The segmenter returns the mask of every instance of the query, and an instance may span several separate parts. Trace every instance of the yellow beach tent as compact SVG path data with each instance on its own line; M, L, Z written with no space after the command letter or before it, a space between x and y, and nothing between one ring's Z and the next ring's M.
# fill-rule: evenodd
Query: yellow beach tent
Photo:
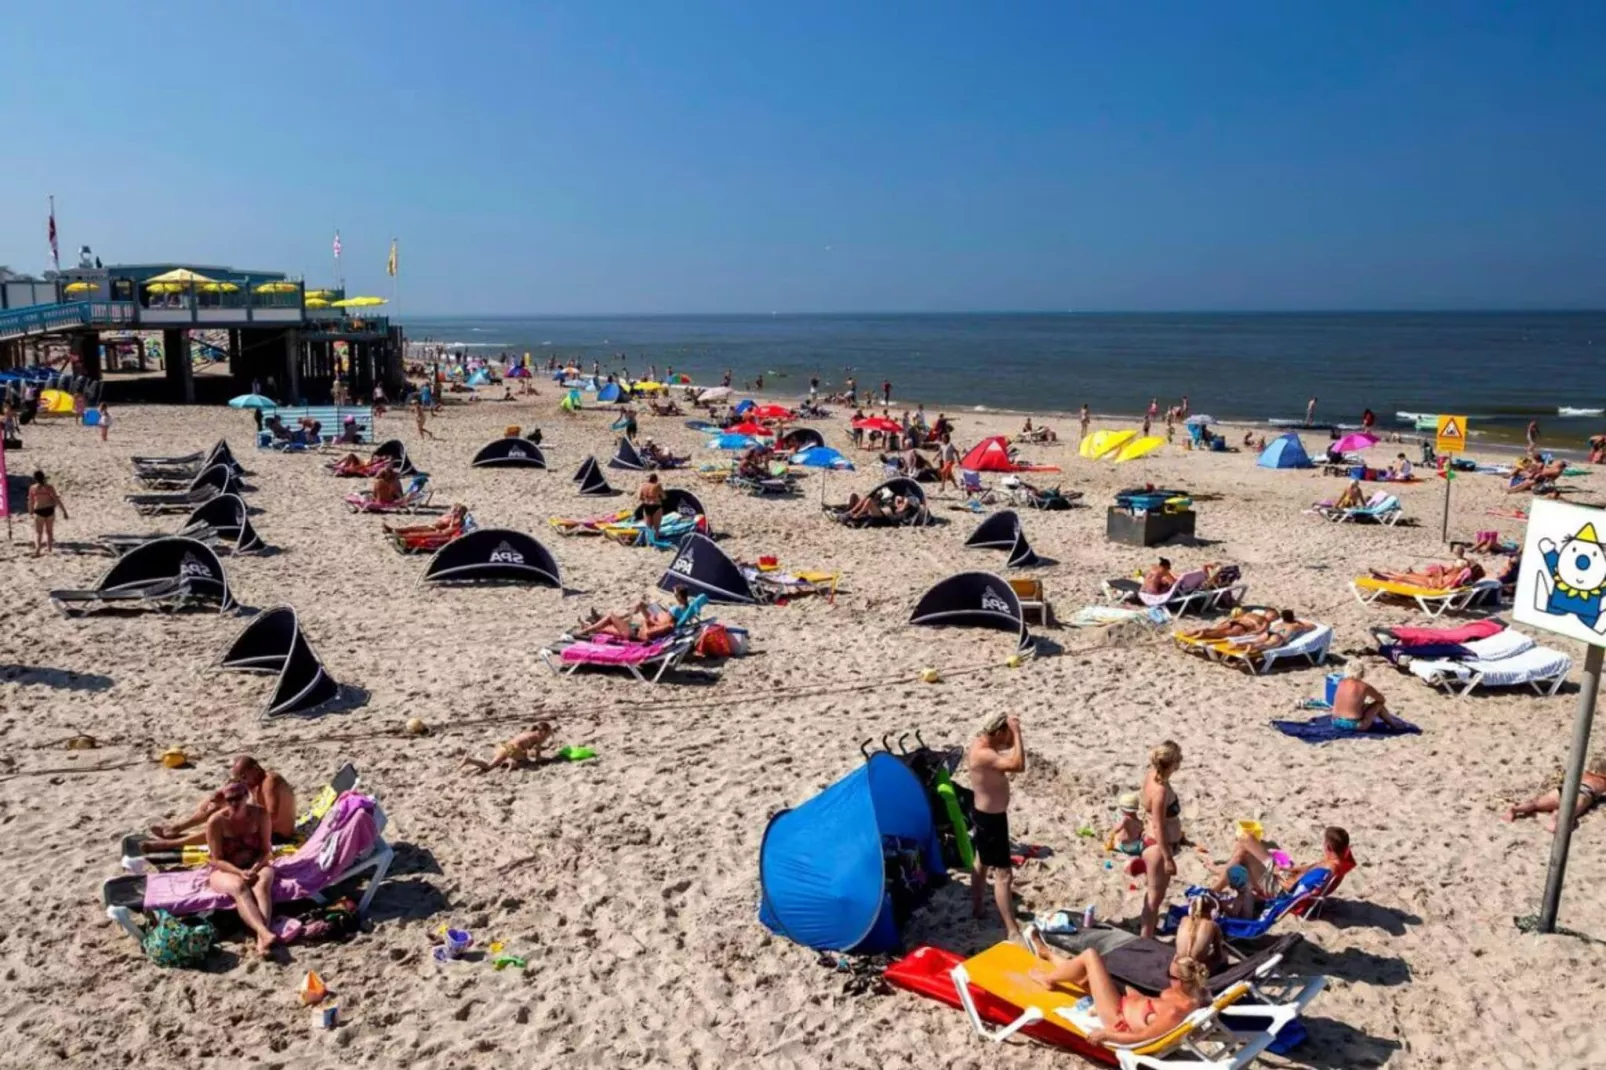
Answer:
M1140 437L1129 442L1113 455L1114 463L1121 463L1141 458L1153 452L1165 444L1165 439L1155 436Z
M1137 432L1132 430L1101 430L1090 433L1082 441L1079 448L1080 456L1087 459L1098 459L1114 452L1122 447L1130 440L1137 436Z
M65 392L57 390L43 390L39 396L38 415L72 415L74 411L74 405L72 396Z

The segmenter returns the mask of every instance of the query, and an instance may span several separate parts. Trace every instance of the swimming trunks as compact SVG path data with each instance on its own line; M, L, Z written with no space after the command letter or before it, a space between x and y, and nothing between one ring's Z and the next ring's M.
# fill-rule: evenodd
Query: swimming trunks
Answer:
M1358 720L1349 718L1333 717L1332 722L1333 726L1339 729L1347 731L1360 731L1360 724Z
M40 519L49 519L54 516L55 506L51 505L49 506L37 506L34 511L36 517Z
M988 813L977 811L974 815L974 829L972 840L976 856L984 866L996 868L1010 868L1012 864L1007 812L999 813Z
M1115 843L1115 850L1119 853L1132 856L1140 856L1144 850L1145 844L1143 840Z

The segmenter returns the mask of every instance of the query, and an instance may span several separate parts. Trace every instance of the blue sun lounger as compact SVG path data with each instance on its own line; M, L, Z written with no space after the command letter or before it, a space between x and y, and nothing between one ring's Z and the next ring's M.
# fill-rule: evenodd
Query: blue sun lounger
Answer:
M1265 936L1279 920L1305 902L1321 898L1328 887L1333 874L1327 867L1318 867L1310 870L1300 877L1294 888L1264 902L1259 918L1243 919L1218 916L1217 922L1228 941L1252 940ZM1185 903L1170 906L1164 925L1164 932L1174 932L1182 918L1186 916L1188 908ZM1207 891L1202 887L1190 886L1185 893L1190 899Z

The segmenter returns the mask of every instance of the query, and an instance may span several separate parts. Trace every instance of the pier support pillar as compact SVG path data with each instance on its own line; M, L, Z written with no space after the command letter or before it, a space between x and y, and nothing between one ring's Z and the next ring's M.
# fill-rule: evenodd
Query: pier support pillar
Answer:
M283 400L290 404L299 404L301 400L300 381L301 347L299 332L295 330L287 330L284 335L284 359L286 394Z
M163 331L163 356L166 379L172 392L173 400L187 404L194 404L195 394L187 331L168 329Z
M70 350L76 365L76 373L93 380L101 379L100 344L98 334L93 332L74 333L70 340Z

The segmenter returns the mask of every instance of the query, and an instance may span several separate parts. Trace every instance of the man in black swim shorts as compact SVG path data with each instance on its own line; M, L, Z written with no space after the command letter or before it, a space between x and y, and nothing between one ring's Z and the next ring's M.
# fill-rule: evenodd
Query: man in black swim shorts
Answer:
M1012 864L1007 810L1010 802L1009 776L1026 770L1026 752L1018 718L999 713L987 716L980 725L967 755L971 786L974 793L975 823L973 842L975 857L972 884L973 916L982 916L982 885L991 872L995 901L1009 938L1013 940L1021 935L1014 915L1012 899Z

